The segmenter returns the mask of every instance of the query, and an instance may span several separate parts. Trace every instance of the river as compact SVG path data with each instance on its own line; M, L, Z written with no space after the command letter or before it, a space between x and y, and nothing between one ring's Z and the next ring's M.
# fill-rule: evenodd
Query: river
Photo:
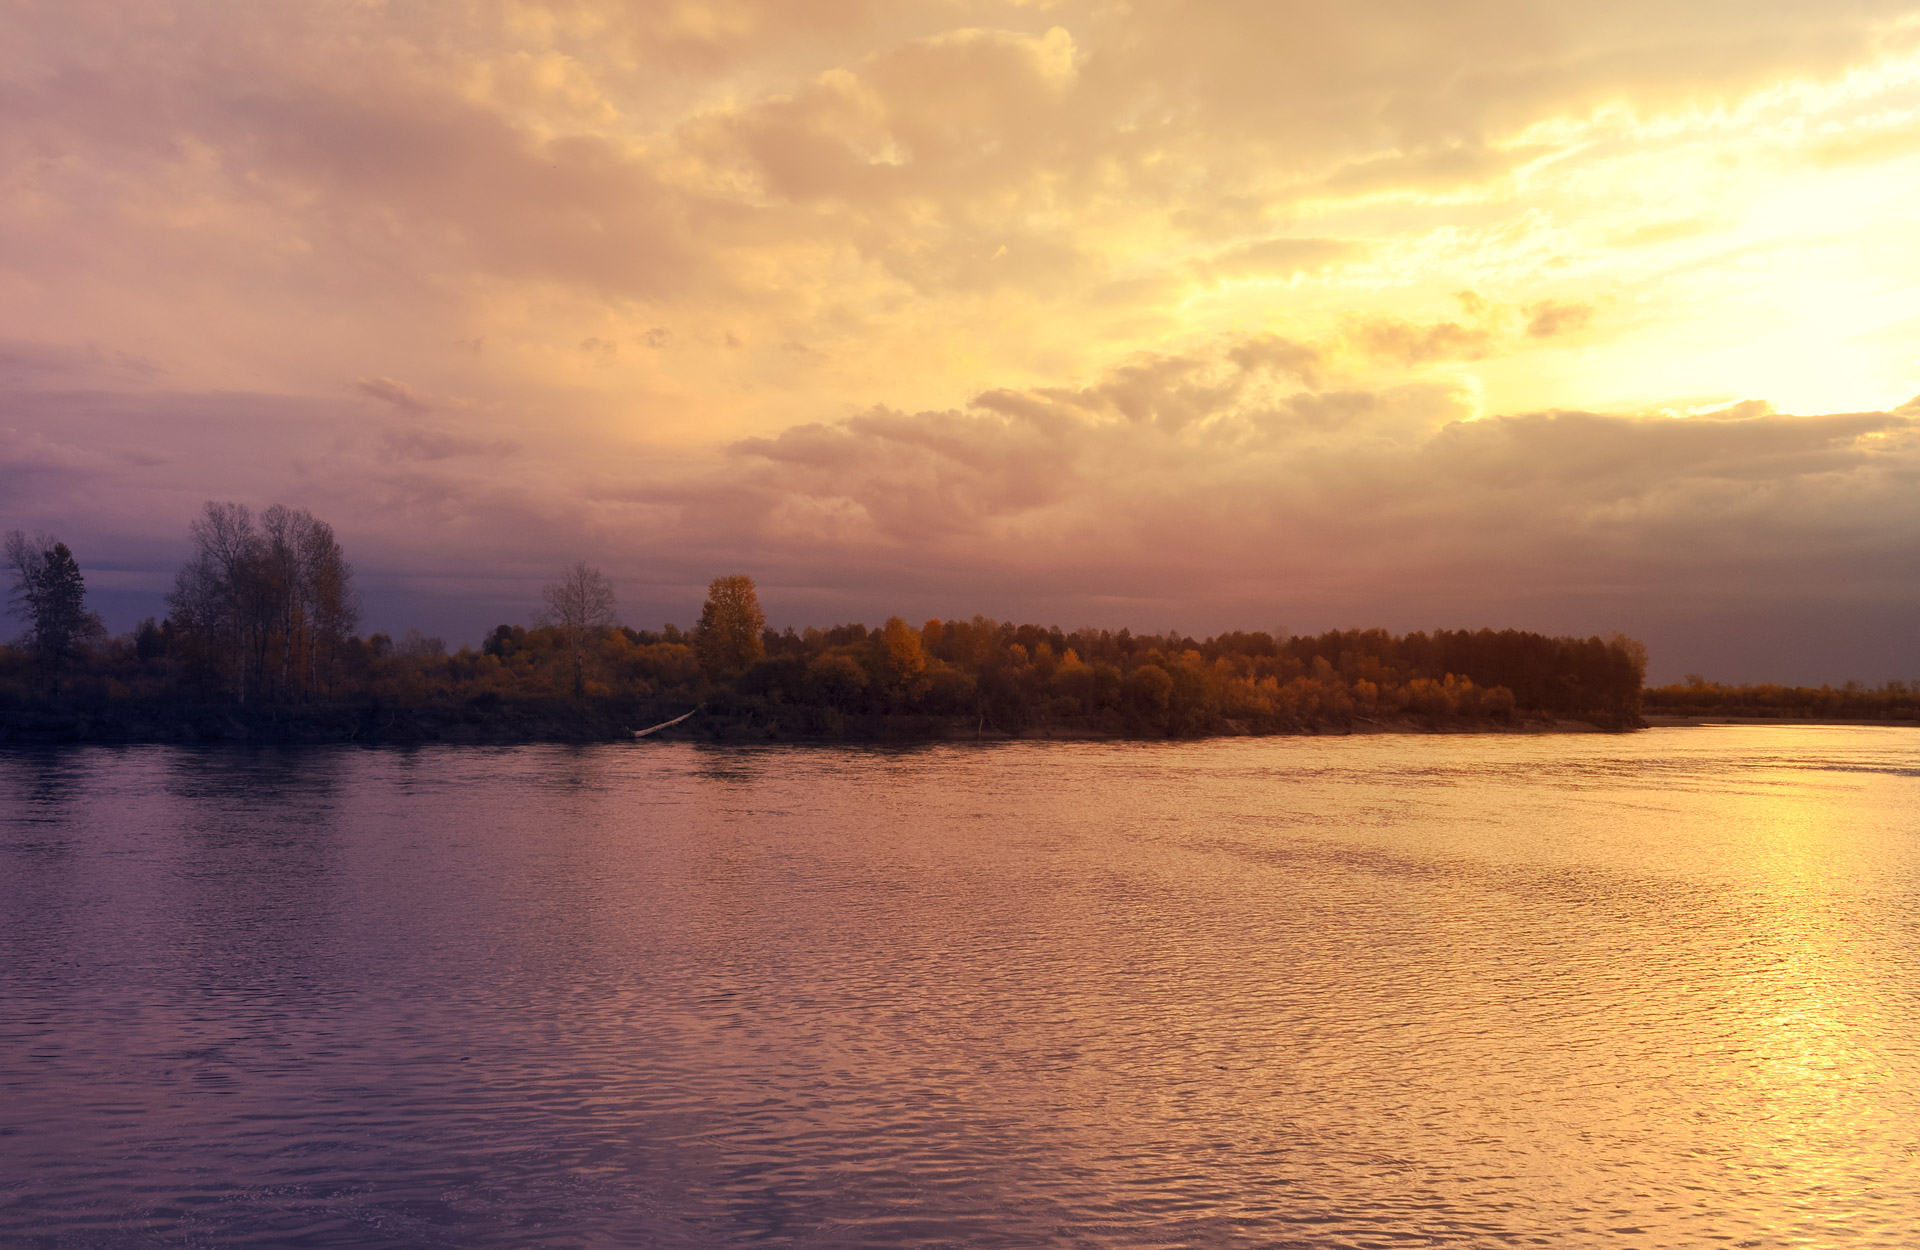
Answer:
M100 748L0 753L0 1244L38 1247L409 1246L1915 1246L1920 1231L1920 729L1730 725L1607 735L1378 736L1117 744L1023 743L893 749L723 748L648 742L599 747L210 749Z

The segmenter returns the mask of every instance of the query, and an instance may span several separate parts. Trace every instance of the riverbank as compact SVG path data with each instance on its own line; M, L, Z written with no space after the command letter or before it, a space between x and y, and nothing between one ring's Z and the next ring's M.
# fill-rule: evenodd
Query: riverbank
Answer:
M456 742L474 743L591 742L629 738L634 726L648 724L646 713L633 706L553 701L474 706L311 705L290 707L255 707L225 704L115 704L83 708L51 706L0 709L0 745L70 743L131 744L254 743L277 744Z
M1637 728L1644 655L1632 639L1553 638L1516 631L1441 631L1394 636L1381 630L1333 631L1314 637L1232 633L1208 639L1018 625L978 618L909 627L897 617L875 632L859 624L763 634L751 656L705 656L683 632L610 629L584 641L549 628L498 627L478 652L418 638L397 647L384 635L345 640L326 664L264 663L258 650L239 652L163 631L112 642L50 669L21 648L0 645L0 741L528 742L609 740L702 709L669 736L722 741L931 741L980 738L1181 739L1239 735L1392 732L1524 732L1571 723Z
M1920 727L1920 720L1912 716L1860 717L1822 717L1788 713L1777 715L1728 715L1716 713L1682 714L1647 713L1642 717L1648 727L1700 727L1722 725L1854 726L1859 727L1896 726Z
M638 731L687 714L687 705L620 697L581 700L472 700L463 703L257 706L110 701L83 707L46 704L0 708L0 744L388 743L578 743L631 740ZM1216 715L1187 716L1171 724L1134 717L1058 717L1010 726L983 715L947 716L912 713L849 713L815 705L735 702L728 706L698 708L683 721L660 728L645 741L760 742L918 742L992 740L1152 740L1291 735L1598 733L1632 728L1569 719L1514 714L1504 718L1394 714L1318 718L1279 725Z

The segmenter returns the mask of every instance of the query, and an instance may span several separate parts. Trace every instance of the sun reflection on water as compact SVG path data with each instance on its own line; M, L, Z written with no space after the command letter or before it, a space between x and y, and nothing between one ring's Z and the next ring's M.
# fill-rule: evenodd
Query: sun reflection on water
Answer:
M1166 1244L1906 1245L1920 1222L1920 826L1920 734L1766 728L1580 737L1373 738L846 751L688 748L331 753L324 760L190 752L74 752L53 763L0 755L0 1163L0 1242L137 1223L172 1239L517 1247L534 1234L587 1243L707 1246L778 1240L904 1245Z

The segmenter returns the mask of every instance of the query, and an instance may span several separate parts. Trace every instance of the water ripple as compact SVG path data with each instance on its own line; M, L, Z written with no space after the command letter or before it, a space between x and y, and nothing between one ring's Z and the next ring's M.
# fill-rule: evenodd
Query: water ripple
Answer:
M674 746L268 751L129 749L0 754L0 1244L39 1246L1154 1246L1913 1245L1920 1197L1920 732L1755 726L1574 737L1412 737L830 750Z

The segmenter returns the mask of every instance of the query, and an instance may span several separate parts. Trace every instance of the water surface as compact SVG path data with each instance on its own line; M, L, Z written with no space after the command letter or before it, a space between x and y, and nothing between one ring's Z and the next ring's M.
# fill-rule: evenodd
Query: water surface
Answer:
M0 754L0 1244L30 1246L1442 1245L1915 1246L1920 1228L1920 730L1743 726L1584 736L1355 737L1168 744L1023 744L894 750L720 749L649 743L595 748L206 750L143 748Z

